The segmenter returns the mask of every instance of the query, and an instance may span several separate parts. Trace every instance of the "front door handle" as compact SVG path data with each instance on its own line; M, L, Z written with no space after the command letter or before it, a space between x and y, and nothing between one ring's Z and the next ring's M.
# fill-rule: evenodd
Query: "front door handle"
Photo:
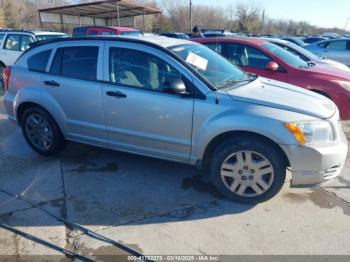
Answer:
M48 86L50 86L57 87L61 85L57 82L53 80L49 80L51 81L44 81L44 84Z
M106 95L114 97L125 98L127 97L127 95L119 91L108 91L107 90Z

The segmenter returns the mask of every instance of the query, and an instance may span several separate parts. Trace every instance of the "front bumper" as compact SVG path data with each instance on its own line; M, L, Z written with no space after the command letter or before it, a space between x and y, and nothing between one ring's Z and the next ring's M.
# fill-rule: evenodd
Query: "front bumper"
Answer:
M283 145L281 146L288 156L290 163L292 175L292 186L297 186L314 185L334 178L341 174L341 172L346 162L348 149L348 142L345 135L341 130L339 139L334 144L325 146L310 147L295 145Z

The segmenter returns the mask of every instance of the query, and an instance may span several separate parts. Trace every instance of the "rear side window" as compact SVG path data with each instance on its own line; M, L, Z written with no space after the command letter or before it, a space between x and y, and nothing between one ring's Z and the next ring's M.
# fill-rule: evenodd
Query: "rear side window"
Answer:
M68 77L86 80L97 80L97 69L98 53L99 49L98 47L80 46L72 47L61 48L57 49L50 71L50 73L63 76Z
M29 48L29 44L33 42L34 42L34 40L31 36L27 35L13 34L9 34L5 40L4 49L16 51L20 51L24 52L25 51Z
M4 49L18 51L20 50L20 39L22 37L18 34L11 34L7 36L4 46Z
M32 71L43 72L45 72L46 68L51 52L51 50L46 50L42 52L40 52L28 58L27 62L28 66L28 69Z
M4 39L5 35L6 34L0 34L0 41L2 41Z

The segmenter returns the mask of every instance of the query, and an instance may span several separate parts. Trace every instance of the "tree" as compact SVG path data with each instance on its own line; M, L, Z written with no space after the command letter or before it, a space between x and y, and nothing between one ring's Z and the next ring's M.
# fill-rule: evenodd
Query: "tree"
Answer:
M248 34L253 34L259 33L261 29L262 19L262 11L259 7L252 4L238 3L236 9L236 17L238 21L238 28L239 32L250 33Z

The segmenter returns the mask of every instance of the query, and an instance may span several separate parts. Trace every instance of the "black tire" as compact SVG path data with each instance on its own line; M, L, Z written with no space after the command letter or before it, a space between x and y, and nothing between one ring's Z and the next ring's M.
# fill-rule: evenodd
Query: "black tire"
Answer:
M63 150L66 144L66 141L54 119L50 116L50 114L43 109L39 107L31 107L24 112L21 118L21 125L22 131L27 142L34 151L42 155L46 156L50 156L55 154ZM28 118L29 117L34 114L39 115L46 120L50 127L52 131L52 137L53 137L51 146L47 149L43 150L35 145L28 136L25 126L25 124Z
M2 75L4 70L6 66L4 64L0 63L0 89L3 89L4 87L3 75Z
M210 165L210 178L213 184L219 192L220 194L229 199L238 202L248 204L257 204L268 200L275 196L281 189L285 181L287 164L285 159L280 150L272 143L251 135L246 135L228 139L214 149ZM274 177L271 186L263 193L261 195L249 197L238 195L226 187L221 176L221 167L225 159L235 152L243 151L248 150L256 152L260 154L270 161L274 172Z

